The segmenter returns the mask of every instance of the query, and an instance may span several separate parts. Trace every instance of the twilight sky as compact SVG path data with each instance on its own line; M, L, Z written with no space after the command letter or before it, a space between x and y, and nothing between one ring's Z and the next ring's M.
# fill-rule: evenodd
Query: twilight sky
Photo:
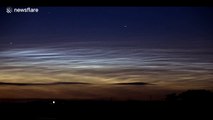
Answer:
M174 91L190 89L207 89L212 90L213 86L213 21L213 8L191 7L39 7L39 13L13 13L9 14L5 12L5 8L1 6L0 14L0 98L43 98L92 99L108 98L119 99L148 99L149 96L159 98L170 91ZM36 97L34 93L39 93ZM119 83L127 83L125 85Z

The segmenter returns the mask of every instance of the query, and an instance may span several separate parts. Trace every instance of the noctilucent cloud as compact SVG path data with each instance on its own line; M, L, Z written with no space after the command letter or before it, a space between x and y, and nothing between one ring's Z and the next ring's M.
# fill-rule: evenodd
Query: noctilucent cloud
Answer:
M45 94L42 96L36 96L42 98L50 92L49 97L68 98L92 98L113 97L121 99L127 99L122 93L132 93L128 99L141 99L141 96L149 94L158 96L150 89L161 89L156 91L164 93L165 91L189 89L205 89L212 90L213 86L213 25L213 8L191 7L39 7L39 13L6 13L3 6L0 12L0 84L0 88L5 94L0 95L0 98L20 97L28 98L33 97L27 93L19 96L19 92L26 89L30 90L36 88L38 93ZM53 83L82 83L81 87L69 84L57 85L47 85ZM5 93L11 89L17 89L16 93L10 96ZM144 86L138 85L131 85L131 83L148 83ZM45 83L46 85L36 86L32 84ZM30 86L17 86L24 83ZM130 83L125 85L117 85L120 83ZM55 91L60 94L54 94ZM91 92L87 93L90 88ZM143 95L138 93L143 92Z

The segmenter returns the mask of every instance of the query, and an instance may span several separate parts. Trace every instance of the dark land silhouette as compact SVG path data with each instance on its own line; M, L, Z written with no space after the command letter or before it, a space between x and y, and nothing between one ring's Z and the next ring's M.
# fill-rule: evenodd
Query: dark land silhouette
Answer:
M174 93L167 95L166 100L169 102L178 102L176 101L183 102L197 102L195 103L200 102L212 102L213 100L213 93L211 91L205 90L190 90L183 92L179 94Z
M44 120L55 119L59 120L64 119L86 118L91 119L98 119L107 118L112 119L116 117L123 118L128 117L132 119L142 118L151 118L156 117L161 118L161 117L170 119L170 115L176 118L184 118L184 116L188 116L191 118L196 117L200 117L203 119L207 118L212 117L212 109L213 105L212 102L213 96L213 92L205 90L190 90L177 94L175 93L167 95L166 99L161 101L130 101L102 100L76 100L46 99L22 99L16 100L2 99L0 103L0 110L1 118L8 119L19 119L40 120Z

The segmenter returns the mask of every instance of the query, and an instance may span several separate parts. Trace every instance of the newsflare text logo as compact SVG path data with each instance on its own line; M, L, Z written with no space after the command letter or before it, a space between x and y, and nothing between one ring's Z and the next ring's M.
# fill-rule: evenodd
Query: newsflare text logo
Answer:
M29 12L30 13L34 13L35 11L35 13L39 12L39 9L37 8L33 8L29 7L25 8L17 8L7 7L6 9L6 13L14 13L12 12L16 13L20 13L24 12L25 13Z

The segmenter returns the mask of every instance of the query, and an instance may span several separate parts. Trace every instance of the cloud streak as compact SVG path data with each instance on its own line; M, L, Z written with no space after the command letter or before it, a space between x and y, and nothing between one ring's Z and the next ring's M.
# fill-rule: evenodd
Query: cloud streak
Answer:
M0 86L3 85L7 85L22 86L41 86L46 85L44 86L49 85L90 85L90 83L75 82L60 82L46 83L12 83L6 82L8 83L4 82L0 82Z
M0 51L0 82L25 83L49 83L70 82L98 84L130 83L152 83L158 85L174 86L195 87L213 87L211 86L213 75L213 59L212 52L207 50L199 49L146 49L139 47L124 46L116 47L99 47L86 44L82 47L69 44L67 45L53 45L27 48L19 47Z

